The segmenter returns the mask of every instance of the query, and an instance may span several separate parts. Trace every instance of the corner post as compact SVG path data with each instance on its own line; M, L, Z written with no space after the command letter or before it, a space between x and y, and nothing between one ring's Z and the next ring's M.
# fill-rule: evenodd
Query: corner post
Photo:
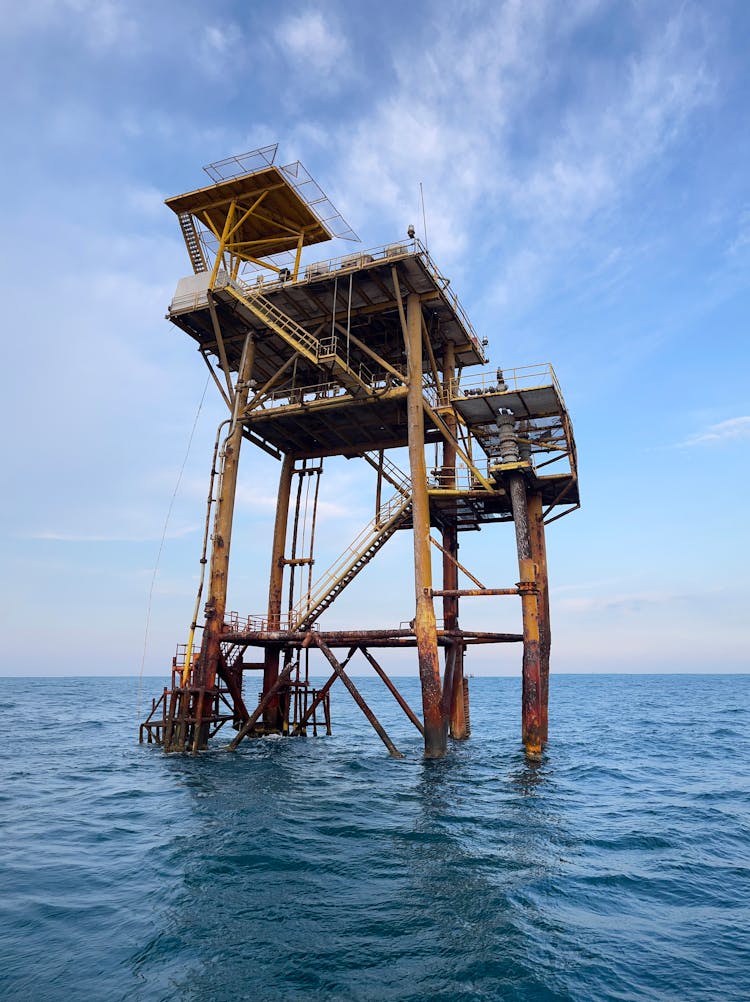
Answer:
M548 707L551 637L548 572L542 498L540 491L528 494L528 512L532 560L536 568L536 578L538 590L538 618L539 622L541 698L540 703L540 736L543 744L548 740Z
M443 757L447 751L447 723L442 710L442 694L437 642L437 629L432 594L432 578L430 544L430 515L424 447L424 419L422 377L422 320L420 297L413 293L407 297L406 340L409 382L407 400L409 457L412 486L412 507L416 609L414 627L417 645L423 705L425 753L426 758Z
M511 467L506 474L514 521L520 578L518 587L521 598L523 626L522 699L522 738L527 754L532 757L539 757L543 744L541 659L539 621L539 598L536 567L533 559L529 523L529 513L525 478L520 471L521 462L514 429L515 419L511 413L501 413L498 417L501 455L504 463Z

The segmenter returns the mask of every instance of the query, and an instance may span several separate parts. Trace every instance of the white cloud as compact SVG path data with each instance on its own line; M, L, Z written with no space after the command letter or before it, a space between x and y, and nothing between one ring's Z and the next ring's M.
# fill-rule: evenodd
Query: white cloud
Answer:
M577 614L628 613L640 613L649 607L669 605L688 600L691 596L665 591L637 591L629 593L609 593L591 596L560 598L555 602L556 608L567 613Z
M51 30L59 31L62 24L69 26L95 50L106 49L136 36L138 25L128 13L126 5L113 0L27 0L23 4L3 5L8 8L3 10L3 32L15 34L35 33Z
M138 40L138 24L128 13L127 5L109 0L68 0L69 7L80 16L80 22L85 34L85 38L90 46L96 51L106 51L116 48L121 49L125 44L129 47Z
M201 70L208 76L215 79L219 79L226 74L227 66L231 64L236 68L241 64L243 52L242 45L244 38L243 33L235 23L229 23L223 26L219 25L208 25L201 33L200 41L196 51L196 59Z
M684 447L691 447L701 445L713 445L731 442L750 440L750 416L739 416L709 426L701 432L694 434L680 444Z
M117 533L88 533L66 532L54 530L40 530L22 534L20 538L49 541L72 543L133 543L158 542L162 536L152 533L142 534L125 531ZM197 531L198 525L188 525L169 530L164 539L178 539L192 534Z
M347 67L348 47L347 41L340 29L323 15L320 11L309 10L303 13L291 16L281 23L276 32L277 42L291 61L302 61L319 73L330 74L335 70L341 71Z
M237 36L239 30L234 26L229 26L227 29L217 25L209 25L205 32L205 41L207 49L212 50L218 55L222 55L226 53Z
M655 34L652 24L634 44L632 58L613 62L605 74L585 53L586 64L576 79L578 90L568 93L566 76L574 34L610 4L586 2L551 8L544 4L508 2L483 10L481 18L466 18L456 33L454 15L445 8L434 17L430 49L424 56L405 42L391 53L396 83L368 112L342 125L336 145L347 153L337 190L355 192L357 213L344 202L343 209L364 229L363 214L399 230L413 220L421 231L418 209L419 181L424 182L429 242L439 261L454 270L471 243L485 256L501 254L496 284L497 299L502 302L511 286L517 302L516 274L532 296L559 253L587 235L585 226L597 212L616 206L642 172L654 169L684 131L691 115L715 94L695 11L685 8ZM531 127L542 105L548 113L557 104L557 110Z
M750 245L750 206L745 206L739 214L735 236L727 251L728 258L735 258L741 255Z
M147 217L160 219L165 210L164 204L165 194L152 186L130 188L126 193L126 198L128 206L137 213Z

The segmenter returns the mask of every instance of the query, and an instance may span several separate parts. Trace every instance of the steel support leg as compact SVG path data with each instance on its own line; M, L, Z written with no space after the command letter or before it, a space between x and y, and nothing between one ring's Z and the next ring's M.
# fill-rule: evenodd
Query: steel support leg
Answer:
M422 399L422 359L421 304L418 294L410 294L407 299L407 336L406 341L409 371L409 385L407 401L409 454L412 485L412 499L415 588L416 606L414 628L417 644L423 707L425 754L427 758L443 757L447 751L447 721L443 712L435 614L433 605L430 542L430 515L424 447L424 413Z
M545 529L542 516L543 510L541 493L536 492L528 494L528 507L531 553L536 569L536 579L538 591L538 610L540 653L540 686L541 690L540 709L540 736L543 745L548 739L548 707L551 637L548 574L546 552Z
M522 703L522 739L528 754L534 756L541 754L543 741L542 732L542 691L538 595L534 562L532 558L525 479L518 473L511 473L508 477L515 527L520 577L519 588L521 596L523 624Z
M196 686L206 692L206 698L194 699L195 727L199 733L198 740L193 743L193 749L205 748L210 726L202 721L203 709L212 705L221 653L221 641L224 623L230 550L240 451L243 437L242 413L247 401L250 378L254 364L255 346L252 335L248 335L244 346L236 383L232 420L223 451L221 476L213 530L210 564L209 591L202 649L196 675Z
M464 707L464 646L458 642L445 650L444 693L443 705L447 705L450 735L455 739L464 739L468 737ZM458 589L458 534L455 510L452 514L448 514L442 533L443 556L442 563L443 590L454 591ZM442 464L440 484L443 489L456 489L456 449L452 442L444 440L442 444ZM445 348L442 363L442 389L447 399L451 397L455 375L455 348L449 341ZM448 631L458 630L459 626L459 599L457 595L445 595L442 600L444 628ZM444 415L445 422L454 438L456 434L456 418L452 411Z

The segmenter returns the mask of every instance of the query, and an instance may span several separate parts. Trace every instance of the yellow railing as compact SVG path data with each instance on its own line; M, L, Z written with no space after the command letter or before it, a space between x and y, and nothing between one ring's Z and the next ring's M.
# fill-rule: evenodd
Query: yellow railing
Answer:
M297 629L324 604L331 594L342 589L359 571L369 561L368 552L374 545L379 544L395 530L399 521L411 504L411 493L406 494L400 490L396 494L383 503L375 516L362 530L337 559L315 583L309 594L304 595L292 611L292 629Z

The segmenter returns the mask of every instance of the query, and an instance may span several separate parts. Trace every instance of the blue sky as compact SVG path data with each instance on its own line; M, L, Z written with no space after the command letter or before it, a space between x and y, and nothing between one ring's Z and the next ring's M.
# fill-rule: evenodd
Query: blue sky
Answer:
M162 529L205 383L206 372L191 342L162 318L178 279L191 271L178 228L162 199L203 184L202 165L278 140L282 162L300 158L369 246L400 238L411 221L422 231L418 184L423 183L430 249L488 345L492 366L553 362L572 414L579 451L583 509L549 528L554 668L560 671L748 671L748 538L750 175L749 5L743 2L450 2L306 4L29 0L4 7L1 27L4 323L2 540L5 588L2 672L15 674L134 673L140 669L148 597ZM172 511L153 596L145 672L163 673L190 625L211 446L223 410L211 385L199 415L193 445ZM277 464L247 449L240 489L229 606L248 614L264 610ZM412 617L409 537L399 533L325 617L325 626L386 626ZM356 462L327 464L318 568L323 568L371 516L370 478ZM512 531L501 527L463 537L461 557L492 587L516 581ZM516 629L520 611L510 599L465 606L465 625ZM517 673L520 651L473 654L468 671Z

